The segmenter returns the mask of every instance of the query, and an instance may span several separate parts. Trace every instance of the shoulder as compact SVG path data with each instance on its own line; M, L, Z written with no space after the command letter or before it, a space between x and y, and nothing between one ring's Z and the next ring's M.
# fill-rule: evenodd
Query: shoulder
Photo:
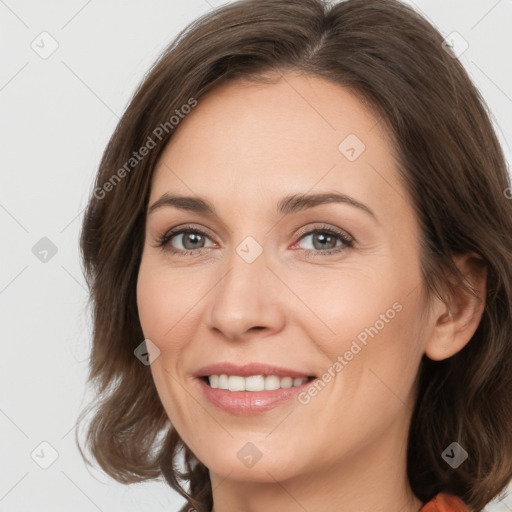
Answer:
M418 512L471 512L467 505L459 498L453 495L445 493L439 493L431 500L422 507Z

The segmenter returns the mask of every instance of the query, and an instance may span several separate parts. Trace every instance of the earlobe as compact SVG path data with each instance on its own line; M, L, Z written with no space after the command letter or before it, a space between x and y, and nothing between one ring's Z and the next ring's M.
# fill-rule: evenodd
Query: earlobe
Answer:
M454 258L455 263L461 272L470 291L466 290L459 286L451 292L446 302L436 299L436 304L433 310L430 333L425 346L425 353L431 360L441 360L449 358L464 348L476 331L480 322L485 306L487 270L483 260L473 252Z

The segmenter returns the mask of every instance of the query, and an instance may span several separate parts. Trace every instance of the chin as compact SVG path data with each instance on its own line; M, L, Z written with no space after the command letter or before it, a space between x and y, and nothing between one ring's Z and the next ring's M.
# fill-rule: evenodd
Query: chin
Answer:
M303 466L297 456L297 447L288 440L286 444L284 438L273 443L267 439L265 447L263 442L253 441L233 441L225 445L217 451L207 453L200 459L208 468L210 472L223 477L229 476L230 480L234 480L242 482L267 482L284 481L300 473ZM243 436L246 440L252 436Z

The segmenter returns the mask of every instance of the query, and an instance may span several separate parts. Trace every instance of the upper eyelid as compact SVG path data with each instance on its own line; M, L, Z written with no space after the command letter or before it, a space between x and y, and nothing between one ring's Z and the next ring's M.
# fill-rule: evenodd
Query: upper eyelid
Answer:
M186 225L181 227L179 226L175 228L170 229L164 232L162 236L165 237L172 237L176 236L185 232L197 232L210 238L212 238L209 233L209 229L202 227L197 227L193 225Z
M304 228L302 228L294 235L300 237L306 234L309 234L313 231L332 231L337 234L338 230L342 234L346 234L349 238L354 239L354 238L349 232L344 229L330 226L326 224L318 223L313 223L317 225ZM185 231L196 231L208 235L209 229L202 226L198 227L195 225L185 225L183 226L179 226L170 229L164 232L164 236L169 235L175 235L180 234Z
M355 242L355 238L347 231L341 228L333 227L320 223L316 223L322 225L311 226L307 228L302 228L296 235L300 240L304 235L308 235L312 233L317 231L322 232L322 231L331 232L338 236L345 236L351 240Z

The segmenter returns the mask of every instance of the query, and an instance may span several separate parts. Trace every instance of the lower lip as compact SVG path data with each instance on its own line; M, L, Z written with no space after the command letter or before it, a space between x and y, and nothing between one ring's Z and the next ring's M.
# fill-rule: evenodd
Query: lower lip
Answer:
M231 414L247 416L256 415L277 407L292 400L311 383L311 380L299 386L258 392L246 391L232 391L210 387L204 380L199 378L198 381L204 395L213 405L222 410Z

